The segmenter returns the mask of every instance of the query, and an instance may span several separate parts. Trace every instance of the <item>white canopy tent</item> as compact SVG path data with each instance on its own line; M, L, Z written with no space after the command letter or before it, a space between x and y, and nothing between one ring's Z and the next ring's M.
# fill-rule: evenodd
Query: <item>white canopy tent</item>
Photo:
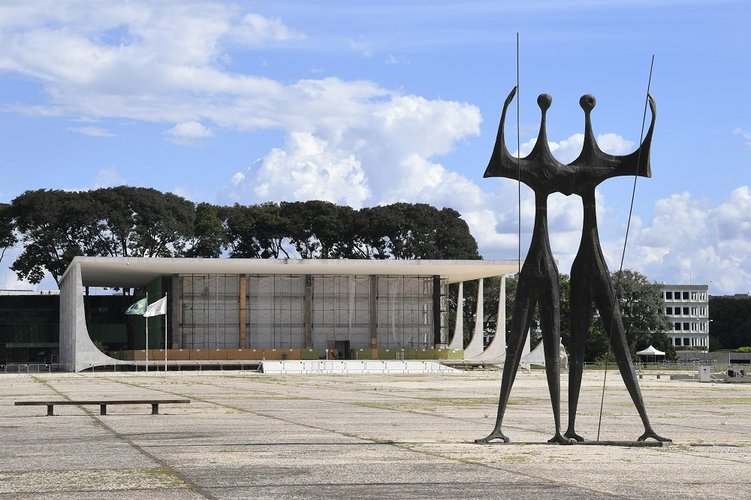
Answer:
M636 353L639 356L643 356L647 357L652 356L656 360L656 356L665 356L665 352L661 351L650 345L649 347Z

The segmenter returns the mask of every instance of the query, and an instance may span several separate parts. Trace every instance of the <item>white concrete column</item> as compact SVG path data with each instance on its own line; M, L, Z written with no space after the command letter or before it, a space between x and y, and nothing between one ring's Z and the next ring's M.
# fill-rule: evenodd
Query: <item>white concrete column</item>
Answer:
M464 352L465 359L471 359L481 354L484 348L483 341L484 304L483 297L484 293L483 286L484 280L480 277L478 285L477 301L475 319L475 323L473 335L469 343Z
M448 346L449 349L458 350L463 348L463 307L464 303L463 292L463 282L459 282L458 286L457 301L457 307L455 323L454 334Z

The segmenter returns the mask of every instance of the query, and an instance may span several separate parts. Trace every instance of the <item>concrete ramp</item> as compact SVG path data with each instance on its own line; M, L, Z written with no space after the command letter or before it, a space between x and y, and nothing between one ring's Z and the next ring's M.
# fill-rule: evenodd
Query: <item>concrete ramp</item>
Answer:
M408 361L394 360L343 360L339 361L313 360L287 360L283 361L263 361L261 365L261 371L266 374L445 374L460 373L460 371L433 361L422 361L412 360Z

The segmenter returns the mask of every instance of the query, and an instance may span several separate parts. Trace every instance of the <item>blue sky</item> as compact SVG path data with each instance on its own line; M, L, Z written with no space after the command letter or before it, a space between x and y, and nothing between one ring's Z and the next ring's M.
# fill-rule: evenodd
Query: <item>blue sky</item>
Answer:
M486 259L509 259L517 256L517 209L522 213L522 252L526 252L533 219L531 192L525 187L519 204L515 180L482 178L495 139L502 102L515 83L515 33L521 38L520 139L523 154L535 140L540 120L535 96L545 91L554 97L548 116L548 138L557 157L566 163L578 155L584 123L578 97L589 92L598 98L592 120L602 148L621 155L638 147L651 55L656 56L651 90L659 110L652 153L652 179L639 179L624 266L664 283L710 283L710 294L751 292L751 107L748 101L749 61L748 21L751 9L745 1L699 0L528 1L226 2L200 0L111 2L48 0L4 0L0 5L0 201L8 202L26 190L48 188L77 190L126 184L174 192L191 200L224 204L318 198L358 207L401 201L450 206L463 213ZM619 266L634 179L610 179L598 190L601 236L611 270ZM550 196L551 242L562 272L568 272L580 238L581 211L577 197ZM0 263L0 288L27 288L7 268L21 249L15 248ZM512 152L516 147L515 109L507 131Z

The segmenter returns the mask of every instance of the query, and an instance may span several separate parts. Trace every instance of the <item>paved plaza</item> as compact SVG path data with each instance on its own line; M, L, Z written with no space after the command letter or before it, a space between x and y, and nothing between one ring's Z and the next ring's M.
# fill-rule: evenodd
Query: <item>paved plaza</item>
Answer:
M548 445L554 425L543 372L519 372L510 398L504 429L512 444L475 445L473 440L488 434L493 427L500 384L499 371L462 372L450 375L296 375L274 376L248 372L12 375L0 376L0 498L110 499L361 498L559 498L751 498L751 385L711 383L648 377L640 382L655 431L675 441L668 446L628 446L643 430L617 371L609 371L606 378L600 441L621 441L624 445ZM108 415L100 416L98 407L59 406L49 418L44 407L13 406L19 400L173 398L191 398L190 404L160 406L160 415L151 415L148 405L108 406ZM586 372L580 404L579 433L593 441L597 435L604 372ZM565 389L562 402L562 420L566 422Z

